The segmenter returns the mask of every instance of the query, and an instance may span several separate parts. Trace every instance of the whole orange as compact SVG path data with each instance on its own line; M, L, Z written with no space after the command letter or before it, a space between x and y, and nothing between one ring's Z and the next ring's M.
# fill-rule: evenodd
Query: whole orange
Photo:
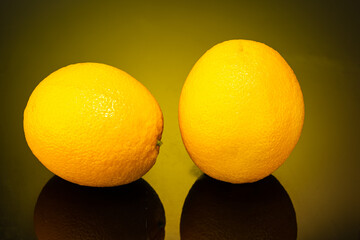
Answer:
M278 52L263 43L247 40L230 40L216 45L205 53L196 63L189 74L183 87L179 104L179 121L182 138L185 146L192 160L202 171L216 179L233 183L241 183L257 181L269 175L279 167L289 156L299 139L302 129L304 118L304 105L302 92L294 72Z
M67 180L81 185L94 186L113 186L125 184L135 181L145 174L154 164L158 155L163 126L163 116L157 101L143 85L124 71L108 65L97 63L78 63L61 68L48 76L38 85L29 98L24 114L24 129L27 142L34 155L41 161L43 165L55 174Z

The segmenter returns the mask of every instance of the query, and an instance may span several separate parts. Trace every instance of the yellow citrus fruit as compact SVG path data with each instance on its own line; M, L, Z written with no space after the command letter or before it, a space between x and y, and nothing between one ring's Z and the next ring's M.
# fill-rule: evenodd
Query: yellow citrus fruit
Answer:
M145 174L154 164L159 151L159 146L163 128L163 116L157 101L143 85L128 74L121 70L108 65L97 63L78 63L61 68L48 76L38 85L29 98L24 114L24 129L27 142L34 155L51 171L62 178L77 184L91 186L113 186L125 184L135 181Z
M179 121L182 138L185 146L191 158L202 171L216 179L233 183L241 183L257 181L269 175L279 167L289 156L299 139L304 121L304 105L302 93L294 72L278 52L264 44L248 40L230 40L216 45L205 53L196 63L189 74L183 87L179 104Z

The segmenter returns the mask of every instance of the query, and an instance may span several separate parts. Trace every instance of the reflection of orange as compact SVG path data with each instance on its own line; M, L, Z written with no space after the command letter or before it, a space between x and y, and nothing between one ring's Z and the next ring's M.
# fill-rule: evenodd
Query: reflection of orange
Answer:
M196 63L189 74L183 87L179 104L179 121L182 138L186 148L192 160L203 172L216 179L233 183L241 183L257 181L269 175L279 167L289 156L299 139L304 119L304 105L302 93L294 72L278 52L262 43L246 40L230 40L216 45L205 53Z
M218 240L231 240L242 239L246 240L263 239L271 239L292 240L296 239L297 231L296 215L291 201L287 193L278 181L272 175L264 179L254 183L242 184L231 184L219 181L203 175L195 183L189 192L184 204L181 218L180 231L182 240L203 240L207 239Z
M141 179L130 184L118 187L110 188L96 188L79 186L66 181L58 177L53 177L46 185L43 189L38 199L35 209L34 217L35 231L39 240L66 240L87 239L91 240L114 239L149 239L160 240L164 239L165 231L165 213L161 202L156 193L146 181Z
M129 183L142 177L154 164L158 154L163 125L162 113L156 100L144 86L128 74L112 66L96 63L77 63L62 68L47 76L34 90L27 104L24 114L24 129L27 142L33 153L50 171L66 180L82 185L101 187L116 186Z

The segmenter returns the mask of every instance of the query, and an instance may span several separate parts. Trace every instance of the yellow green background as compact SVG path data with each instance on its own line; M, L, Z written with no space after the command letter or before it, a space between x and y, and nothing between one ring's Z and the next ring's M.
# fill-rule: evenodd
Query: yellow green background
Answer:
M34 206L39 193L52 174L39 163L28 148L24 137L22 125L23 110L32 91L42 79L52 72L66 65L79 62L101 62L117 67L127 72L145 85L159 102L164 115L165 124L161 149L156 165L144 177L158 194L164 206L166 215L166 239L179 239L179 227L181 210L187 193L201 173L194 165L186 152L181 140L177 118L178 102L182 86L192 66L205 51L214 45L225 40L240 38L263 42L277 50L295 71L303 92L305 103L305 121L301 139L286 163L274 173L289 195L296 211L298 227L298 239L358 239L360 233L359 154L359 118L360 44L358 6L350 1L243 1L83 1L13 1L7 0L0 3L0 77L1 85L0 206L0 239L35 239L32 222Z

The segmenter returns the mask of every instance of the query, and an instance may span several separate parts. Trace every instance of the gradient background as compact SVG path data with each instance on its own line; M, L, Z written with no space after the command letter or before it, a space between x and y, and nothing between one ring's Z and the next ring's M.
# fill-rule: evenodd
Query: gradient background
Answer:
M32 154L25 141L22 125L23 110L32 91L42 79L55 70L72 63L91 61L109 64L128 72L147 87L158 101L164 114L165 124L162 147L156 165L144 178L157 192L164 206L166 215L166 239L179 239L179 224L182 207L187 193L201 172L195 167L182 144L177 119L177 107L182 86L192 66L205 51L214 45L225 40L240 38L263 42L277 50L287 61L297 76L303 92L305 103L305 120L303 132L298 144L286 163L273 174L288 192L296 211L298 227L298 239L359 239L360 235L359 139L360 19L357 6L349 1L300 1L294 4L287 1L187 1L47 1L7 1L0 2L0 71L1 87L0 202L0 239L35 239L33 227L33 210L39 193L52 174L40 164Z

